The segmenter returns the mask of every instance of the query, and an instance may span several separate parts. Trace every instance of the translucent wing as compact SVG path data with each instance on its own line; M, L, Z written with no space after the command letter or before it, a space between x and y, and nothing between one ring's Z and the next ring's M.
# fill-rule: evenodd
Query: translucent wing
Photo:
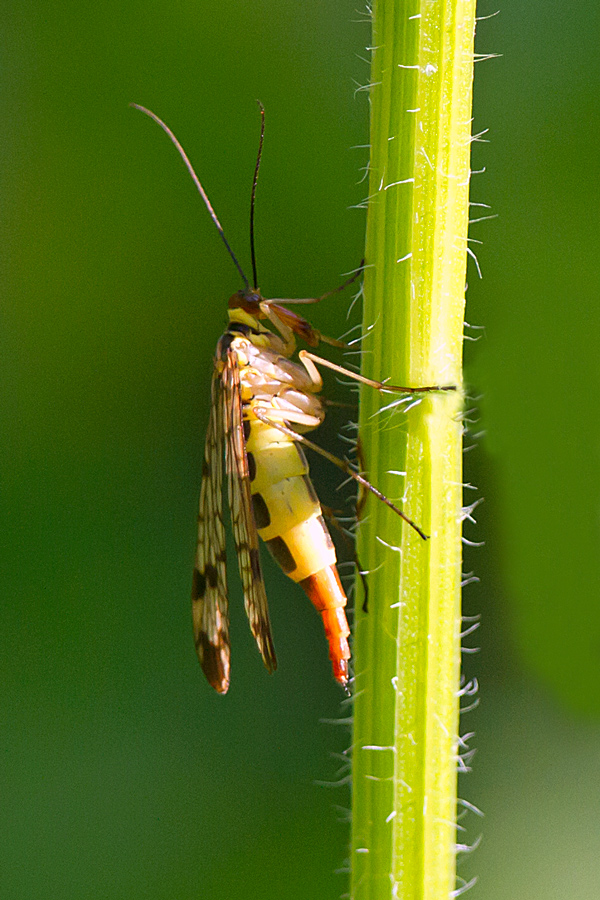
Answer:
M243 583L245 606L252 631L267 668L271 673L277 666L271 631L266 594L260 563L258 536L252 506L250 481L245 441L239 371L234 352L228 351L226 365L223 375L224 383L223 397L226 438L226 456L230 510L241 578Z
M230 659L229 625L226 569L226 542L222 508L224 439L225 430L222 375L215 366L212 380L210 417L207 432L199 506L198 527L198 539L192 591L192 608L195 645L202 668L210 684L220 693L225 693L229 685Z

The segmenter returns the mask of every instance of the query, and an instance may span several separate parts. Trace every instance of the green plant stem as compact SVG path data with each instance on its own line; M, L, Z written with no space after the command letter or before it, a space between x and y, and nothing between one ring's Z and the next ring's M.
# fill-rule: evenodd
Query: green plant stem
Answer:
M426 394L406 413L403 406L381 413L381 408L399 397L362 389L360 427L362 449L369 478L431 536L426 542L379 501L368 497L359 532L359 559L369 573L368 612L357 609L354 646L355 680L353 755L352 900L445 900L455 888L456 790L460 656L461 508L461 375L468 216L468 198L475 0L377 0L374 11L371 89L371 148L364 307L363 374L401 386L457 385L457 392Z

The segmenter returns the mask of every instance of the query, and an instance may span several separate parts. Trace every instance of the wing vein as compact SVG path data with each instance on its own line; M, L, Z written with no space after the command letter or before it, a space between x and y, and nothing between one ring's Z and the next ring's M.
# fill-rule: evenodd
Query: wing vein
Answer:
M226 561L226 540L223 519L223 463L225 436L222 399L224 392L223 376L215 364L211 387L211 407L206 439L203 472L200 494L198 522L198 536L192 593L192 608L195 645L202 668L210 684L220 693L225 693L229 687L230 669L230 653Z

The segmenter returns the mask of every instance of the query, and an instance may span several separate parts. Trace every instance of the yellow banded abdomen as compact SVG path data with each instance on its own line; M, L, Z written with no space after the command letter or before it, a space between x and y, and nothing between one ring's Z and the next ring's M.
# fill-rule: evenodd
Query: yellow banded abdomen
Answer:
M347 684L350 653L348 639L350 632L344 610L347 600L337 572L335 547L323 518L321 507L308 473L308 463L298 443L276 428L256 418L249 411L244 422L253 507L257 530L275 559L290 578L299 583L322 616L335 678L343 685Z
M309 476L308 464L302 450L295 441L274 427L253 418L246 420L246 429L249 433L246 441L255 519L259 534L276 560L288 576L299 582L321 570L336 563L335 549L322 515L322 509Z

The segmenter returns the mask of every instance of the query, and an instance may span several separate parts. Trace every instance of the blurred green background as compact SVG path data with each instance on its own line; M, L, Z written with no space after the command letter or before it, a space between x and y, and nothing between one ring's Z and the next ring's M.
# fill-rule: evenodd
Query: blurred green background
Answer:
M270 679L252 644L232 571L233 683L228 697L215 697L203 680L191 642L188 602L212 351L224 325L226 297L239 287L234 269L176 153L156 126L128 107L130 100L149 106L169 123L189 151L235 249L248 269L248 198L258 133L257 97L267 109L267 132L257 214L259 277L265 295L312 295L334 286L362 257L365 212L350 208L367 194L359 172L366 158L368 107L356 86L368 80L369 27L353 2L266 0L256 2L52 4L6 1L2 13L2 401L3 553L0 891L4 900L92 898L102 900L334 899L346 890L347 826L340 823L349 793L314 783L336 779L338 762L329 755L348 746L348 730L319 722L345 714L329 666L320 624L304 599L268 561L265 566L281 669ZM466 537L487 546L466 551L466 566L482 579L465 590L466 612L483 614L479 655L466 657L466 671L481 681L482 705L463 720L463 731L477 731L475 770L461 781L461 795L485 810L486 820L467 815L465 841L484 831L483 844L460 872L481 877L472 895L485 900L600 896L600 732L599 487L598 362L598 258L599 6L588 0L569 10L555 2L505 0L500 15L479 23L476 50L504 56L477 64L474 133L489 127L489 144L474 144L472 197L500 216L472 227L484 280L470 263L467 321L486 327L479 342L466 345L467 375L479 418L465 476L486 499ZM318 328L339 335L349 300L341 295L313 313ZM491 0L481 0L480 16L496 12ZM336 477L316 466L319 484Z

